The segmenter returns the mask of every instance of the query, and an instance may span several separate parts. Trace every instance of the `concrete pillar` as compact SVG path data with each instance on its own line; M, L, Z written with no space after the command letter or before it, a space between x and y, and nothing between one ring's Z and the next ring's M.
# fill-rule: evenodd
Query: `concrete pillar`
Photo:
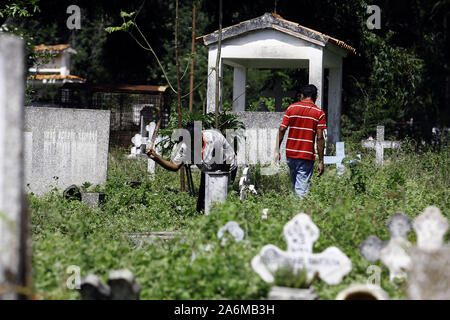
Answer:
M328 142L332 144L336 144L336 142L340 141L341 135L341 120L342 98L342 58L339 68L330 68L329 71L328 105L327 124L328 132Z
M323 108L322 104L323 98L323 76L324 72L323 61L323 53L322 49L317 49L314 54L310 57L309 62L309 84L312 84L316 86L318 90L318 95L317 99L316 104L319 108Z
M234 67L233 88L233 111L236 112L245 111L246 103L246 92L247 72L247 68L243 67Z
M24 45L23 41L13 36L0 34L0 213L0 284L6 291L0 293L0 299L15 299L19 297L18 293L14 291L13 286L26 286L29 280L28 275L30 264L28 258L28 220L27 211L24 205L24 167L23 163L24 127Z
M216 172L205 172L205 215L209 215L211 206L215 203L224 203L227 197L229 176L229 172L224 172L218 171Z
M216 76L216 69L215 71L217 52L217 44L210 47L208 54L208 71L207 94L207 107L206 109L208 113L215 113L215 108ZM223 68L222 67L222 58L219 65L219 77L222 77ZM219 87L220 92L218 97L221 97L221 88Z

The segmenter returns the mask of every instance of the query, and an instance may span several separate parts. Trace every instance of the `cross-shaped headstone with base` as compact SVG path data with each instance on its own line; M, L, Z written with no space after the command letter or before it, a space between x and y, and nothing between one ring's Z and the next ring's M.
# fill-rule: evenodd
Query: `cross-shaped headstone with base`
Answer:
M275 83L275 85L274 90L266 90L261 93L262 98L263 97L270 97L275 98L275 111L280 112L282 111L282 100L284 97L295 98L296 93L297 92L293 90L289 91L284 91L282 87L282 83L281 79L278 79Z
M343 162L344 158L346 157L345 152L345 142L337 142L336 145L336 156L324 156L324 164L336 164L337 172L339 176L343 174L345 168L344 163L352 163L358 161L360 161L361 157L358 153L357 158L359 159L350 160Z
M370 236L361 244L360 249L361 254L369 261L373 262L379 259L390 269L390 278L391 282L396 278L405 278L406 276L405 270L407 270L410 266L409 252L411 245L407 239L407 235L411 228L411 220L402 213L397 211L387 222L386 225L390 232L390 241L383 241L375 236Z
M217 235L220 240L221 238L221 245L224 246L226 245L228 239L226 235L224 234L227 232L233 237L236 242L238 242L242 241L245 235L245 234L244 230L240 227L238 223L234 221L229 221L227 224L219 229Z
M329 285L335 285L341 282L342 278L352 270L352 264L350 260L341 250L336 247L330 247L320 253L316 254L312 252L314 242L318 240L319 234L319 230L308 215L302 213L297 215L284 226L284 235L286 239L288 250L284 251L271 244L264 246L256 257L252 259L251 263L253 270L259 274L263 280L270 283L275 280L274 274L281 268L287 268L292 269L295 274L300 270L306 269L308 281L311 281L316 274Z
M371 148L376 150L376 164L379 168L383 166L384 151L385 148L393 148L397 149L400 148L401 144L399 141L385 141L384 138L384 126L377 126L377 139L375 140L372 138L362 141L362 146L365 148Z

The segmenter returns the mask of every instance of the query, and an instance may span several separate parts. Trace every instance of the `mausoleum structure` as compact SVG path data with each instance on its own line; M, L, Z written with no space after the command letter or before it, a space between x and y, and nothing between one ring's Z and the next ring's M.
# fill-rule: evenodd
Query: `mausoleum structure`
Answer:
M355 49L344 42L298 24L284 19L275 13L267 13L262 16L222 29L221 55L219 71L221 77L223 72L223 63L234 68L233 93L233 112L237 113L247 127L269 127L277 128L281 122L284 110L276 110L279 112L255 112L250 115L246 110L246 81L248 68L280 68L307 69L309 73L309 82L317 86L319 94L316 104L321 108L323 107L325 69L328 69L328 99L327 104L328 142L334 143L340 140L340 126L343 59L350 53L355 53ZM207 112L214 112L215 108L216 73L215 68L218 49L218 31L197 38L209 48L208 61Z

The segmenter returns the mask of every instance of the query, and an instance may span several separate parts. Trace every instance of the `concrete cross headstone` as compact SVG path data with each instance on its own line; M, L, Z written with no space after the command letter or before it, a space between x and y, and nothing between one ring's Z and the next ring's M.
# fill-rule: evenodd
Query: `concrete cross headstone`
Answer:
M411 228L411 220L402 213L397 211L392 217L388 219L386 225L390 232L390 241L383 241L375 236L370 236L361 244L360 249L361 254L369 261L373 262L379 259L390 269L390 278L391 282L396 278L406 278L406 271L410 266L409 250L411 249L411 245L407 239L407 235Z
M343 174L345 169L345 163L349 163L358 162L361 160L361 155L357 154L357 159L349 160L344 162L345 157L346 159L345 150L345 142L336 142L336 156L324 156L324 164L336 164L337 172L339 176Z
M288 91L284 91L282 87L282 83L281 79L279 79L275 82L275 86L273 90L266 90L261 93L262 98L263 97L270 98L275 98L275 111L278 112L283 111L282 106L282 99L286 97L293 98L295 98L295 96L297 92L294 90Z
M264 281L269 282L273 282L275 273L281 268L290 268L295 273L305 268L309 282L317 274L320 278L328 284L333 285L340 283L343 277L352 270L352 264L349 258L340 250L336 247L330 247L320 253L316 254L312 251L314 242L318 240L319 234L319 230L307 214L298 214L284 226L284 233L287 243L288 251L283 251L277 247L271 244L264 246L256 257L252 259L251 263L253 270L259 274Z
M443 216L438 207L430 206L424 209L424 212L414 219L413 226L417 236L417 247L411 252L411 267L408 274L408 280L407 294L410 299L417 300L450 300L450 247L444 244L444 237L448 230L449 224L447 218Z
M443 216L441 212L436 206L430 206L425 209L423 213L416 218L413 223L413 227L416 233L417 237L417 246L421 249L429 251L437 250L441 248L443 244L443 239L449 227L448 219Z
M376 164L379 168L383 166L384 151L385 148L393 148L397 149L400 148L401 144L399 141L385 141L384 138L384 126L377 126L377 138L378 139L374 140L371 138L367 140L362 141L362 146L365 148L371 148L376 150Z
M106 285L95 275L90 274L86 278L82 278L79 291L83 300L138 300L140 295L141 287L135 280L133 273L126 269L121 270L114 270L109 273L108 284Z
M245 235L245 234L244 230L240 227L238 223L234 221L230 221L218 230L217 237L222 240L221 241L221 245L224 246L226 245L228 239L226 235L226 231L227 232L233 237L236 242L238 242L242 241Z
M416 300L450 300L450 246L445 246L435 250L425 250L417 248L412 251L411 258L411 269L408 274L408 278L407 295L409 299Z
M29 240L27 230L28 213L23 199L24 187L24 162L23 158L24 144L23 134L24 128L24 45L23 41L13 36L0 34L0 213L0 284L1 288L0 299L19 299L19 294L14 291L13 286L26 287L30 267L28 263L28 246Z

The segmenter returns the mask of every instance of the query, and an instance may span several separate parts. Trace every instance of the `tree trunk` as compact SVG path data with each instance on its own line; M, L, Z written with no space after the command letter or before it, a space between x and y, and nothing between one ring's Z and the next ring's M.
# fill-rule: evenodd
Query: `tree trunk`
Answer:
M190 85L189 106L189 112L191 112L192 114L193 108L193 99L194 91L193 93L194 87L194 61L195 47L195 43L196 13L196 3L194 0L193 9L193 15L192 30L192 34L191 55L191 64L190 81Z
M178 127L182 129L182 122L181 101L181 86L180 81L179 62L179 58L178 35L178 26L179 22L178 9L178 0L176 0L176 13L175 36L175 44L176 64L177 86L177 101L178 123ZM181 166L180 171L180 190L183 192L185 189L184 166Z

